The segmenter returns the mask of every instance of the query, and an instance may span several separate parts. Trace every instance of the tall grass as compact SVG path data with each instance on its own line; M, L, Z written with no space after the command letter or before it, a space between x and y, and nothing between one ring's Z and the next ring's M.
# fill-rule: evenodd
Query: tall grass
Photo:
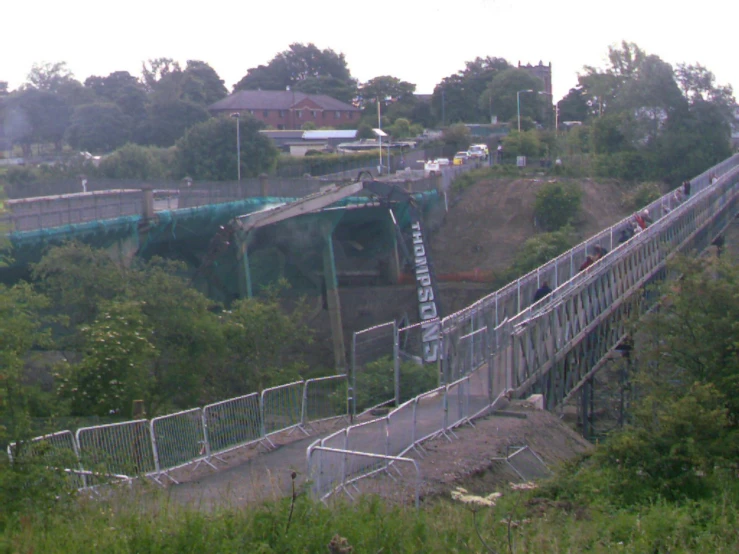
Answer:
M183 507L169 502L164 491L158 499L147 493L140 498L118 497L107 500L83 501L64 511L36 512L16 518L0 538L0 552L94 553L265 553L322 552L385 553L516 552L548 553L585 552L739 552L736 498L729 491L701 501L678 503L659 502L628 508L615 508L597 494L590 500L557 500L545 491L522 491L506 491L495 507L471 507L443 497L427 500L419 511L408 506L387 504L375 497L364 497L352 505L338 499L330 508L302 496L298 497L289 526L290 499L253 506L235 506L214 510L200 510L197 506Z

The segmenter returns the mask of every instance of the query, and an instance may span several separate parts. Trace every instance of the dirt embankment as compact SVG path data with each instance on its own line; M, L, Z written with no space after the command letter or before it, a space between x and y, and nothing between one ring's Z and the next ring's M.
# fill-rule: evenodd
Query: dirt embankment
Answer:
M513 263L517 251L526 240L537 233L534 221L534 209L536 194L543 185L552 182L573 182L579 185L583 193L581 217L576 229L583 239L616 222L631 212L622 205L623 188L614 182L599 182L589 179L567 180L569 179L539 178L483 180L457 193L450 193L450 208L431 240L431 248L437 274L471 271L476 268L485 271L503 271Z

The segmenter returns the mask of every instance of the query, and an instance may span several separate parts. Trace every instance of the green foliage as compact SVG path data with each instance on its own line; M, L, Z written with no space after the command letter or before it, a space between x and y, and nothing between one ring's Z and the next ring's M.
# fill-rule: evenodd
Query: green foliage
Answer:
M222 377L223 381L220 392L232 396L251 392L297 380L307 368L298 354L312 341L311 331L302 321L307 309L303 303L299 303L289 312L282 311L277 294L286 285L282 282L277 288L269 289L264 297L238 300L222 317L225 339L230 352L229 368Z
M514 131L508 134L504 139L503 144L505 153L510 156L519 156L537 157L541 155L541 145L538 132L532 130L530 131L523 131L520 133Z
M177 162L179 175L201 180L235 180L237 175L237 157L236 148L237 122L231 117L215 117L191 127L181 139L177 141ZM241 177L255 177L273 168L278 156L278 152L270 140L258 131L263 128L263 124L252 117L241 116L239 132L241 143L240 147Z
M646 206L663 195L658 183L650 182L645 182L638 185L633 189L623 194L623 204L629 208L635 210L637 210Z
M647 153L639 151L624 151L615 153L598 155L594 157L594 161L593 168L596 175L603 177L611 177L621 179L628 181L638 181L649 179L652 175L654 171L651 156Z
M534 210L534 214L538 226L547 231L556 231L567 225L575 223L579 216L582 198L582 191L576 184L556 182L545 184L537 191Z
M501 172L494 167L483 167L478 169L473 169L462 173L454 179L451 186L453 191L461 191L477 183L482 180L494 178Z
M293 90L309 93L325 94L349 104L356 95L357 89L356 82L352 77L343 54L338 54L330 48L321 50L313 44L291 43L287 50L279 53L266 65L250 68L247 73L234 87L234 91L243 90L284 90L290 86Z
M58 333L66 346L84 353L82 361L59 369L59 395L68 401L73 415L105 415L111 411L128 415L132 399L143 399L149 417L173 408L182 409L296 380L306 369L300 354L312 337L302 320L306 309L301 302L288 309L279 305L278 290L269 290L261 298L237 301L229 311L223 312L181 276L183 266L155 258L146 262L137 259L129 268L120 267L104 253L75 243L52 249L32 270L38 284L54 301L53 308L66 317L57 324Z
M73 148L94 153L105 153L110 152L123 145L127 142L130 136L130 131L127 118L118 105L110 103L106 104L97 103L79 106L74 110L69 126L66 132L66 139Z
M366 364L356 376L356 391L357 413L394 398L394 364L392 358L385 357ZM405 361L400 364L400 399L401 403L438 386L439 379L436 366L432 364L419 364L412 361Z
M465 68L445 78L435 87L432 97L432 108L434 118L444 124L460 122L490 122L491 105L487 102L480 102L481 97L492 80L496 75L510 67L509 63L504 58L489 57L479 58L465 63ZM498 106L494 106L491 113L497 113Z
M163 149L141 146L129 143L115 151L98 165L100 174L106 177L116 179L139 179L146 180L163 179L167 177L168 167L164 164L169 152Z
M444 144L454 151L459 151L466 150L472 142L472 136L469 128L463 124L459 123L450 126L444 129L442 137Z
M537 234L526 241L516 254L513 269L515 275L522 275L536 268L566 251L573 246L575 242L575 238L571 228L568 225L556 231Z
M542 119L543 106L551 98L535 93L542 87L542 81L524 69L512 67L496 73L481 96L479 101L482 107L492 109L492 113L496 114L500 120L506 121L517 117L520 104L520 115L537 121ZM532 92L519 92L520 91L534 91Z
M114 302L100 307L100 314L91 326L83 326L80 330L83 342L83 360L66 371L62 370L58 380L58 392L61 397L71 399L71 415L93 415L106 416L111 413L119 414L131 419L133 400L143 399L148 413L152 413L153 396L157 394L156 380L149 369L159 353L154 345L154 330L142 312L141 302Z

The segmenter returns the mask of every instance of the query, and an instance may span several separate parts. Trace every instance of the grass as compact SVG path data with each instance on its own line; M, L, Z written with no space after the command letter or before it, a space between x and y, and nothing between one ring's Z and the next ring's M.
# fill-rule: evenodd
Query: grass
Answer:
M157 492L160 501L152 503L151 492L137 499L82 500L63 510L37 511L14 519L0 538L0 552L89 553L203 553L290 553L295 552L412 553L523 552L542 553L591 552L739 552L738 515L736 499L729 491L704 500L677 504L657 501L640 507L615 508L597 494L588 503L553 499L544 491L505 491L495 507L462 504L446 497L426 500L419 512L409 506L387 504L375 497L364 497L352 505L339 498L330 508L299 495L290 518L290 499L253 506L233 506L211 511L169 503L166 492Z

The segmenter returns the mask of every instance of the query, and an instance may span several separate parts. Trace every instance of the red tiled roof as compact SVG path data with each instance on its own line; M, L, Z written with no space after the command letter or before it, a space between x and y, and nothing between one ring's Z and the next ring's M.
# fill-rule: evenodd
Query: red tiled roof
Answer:
M266 110L287 110L305 100L310 100L322 109L332 111L348 111L359 112L359 108L335 99L326 95L316 94L307 94L295 91L251 90L238 91L208 107L210 112L227 111Z

